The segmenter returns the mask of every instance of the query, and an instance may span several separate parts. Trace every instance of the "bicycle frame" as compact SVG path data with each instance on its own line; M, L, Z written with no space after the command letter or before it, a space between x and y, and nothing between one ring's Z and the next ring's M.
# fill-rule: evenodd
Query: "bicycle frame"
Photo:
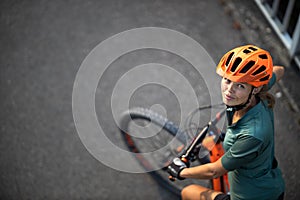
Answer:
M217 191L222 191L220 192L226 193L229 191L229 187L228 176L229 175L225 174L224 175L217 178L214 178L212 181L212 188ZM220 158L221 158L224 153L224 150L222 145L221 142L218 142L211 151L210 154L210 158L211 162L215 162L216 161Z

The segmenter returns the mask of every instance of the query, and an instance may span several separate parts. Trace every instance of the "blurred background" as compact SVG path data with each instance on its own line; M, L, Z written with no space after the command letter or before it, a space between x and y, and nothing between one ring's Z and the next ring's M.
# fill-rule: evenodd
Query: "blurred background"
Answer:
M155 1L137 0L117 0L107 1L101 0L45 1L29 1L1 0L0 5L0 102L0 199L169 199L177 197L160 186L147 174L134 174L117 171L96 160L85 148L76 131L72 111L72 91L76 75L84 59L99 43L112 36L126 30L142 27L160 27L175 30L187 35L202 45L217 64L223 54L230 49L240 45L252 43L270 51L275 64L286 66L286 75L280 83L275 85L272 91L277 98L275 110L276 136L276 154L286 182L286 199L300 199L299 162L298 146L300 141L299 86L300 76L298 59L300 30L299 13L300 8L299 1L268 0L264 1L230 0L226 1L218 0L209 1L199 0L182 1L176 0L159 0ZM210 103L209 94L203 77L194 76L190 64L177 56L157 50L141 50L124 55L112 63L99 83L96 93L95 105L99 121L105 128L105 134L115 145L123 146L119 133L111 112L111 97L114 86L120 77L130 69L137 65L154 62L172 66L182 73L198 91L197 95L200 105ZM139 88L132 96L129 107L141 106L148 107L158 104L163 106L169 119L179 122L180 107L174 95L165 88L153 84ZM216 86L219 80L215 75Z

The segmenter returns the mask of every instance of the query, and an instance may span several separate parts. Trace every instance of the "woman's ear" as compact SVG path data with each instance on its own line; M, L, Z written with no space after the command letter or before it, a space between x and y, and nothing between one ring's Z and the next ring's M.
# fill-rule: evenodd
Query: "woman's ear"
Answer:
M256 95L257 94L262 90L263 86L258 86L260 87L256 87L253 89L253 93L251 94Z

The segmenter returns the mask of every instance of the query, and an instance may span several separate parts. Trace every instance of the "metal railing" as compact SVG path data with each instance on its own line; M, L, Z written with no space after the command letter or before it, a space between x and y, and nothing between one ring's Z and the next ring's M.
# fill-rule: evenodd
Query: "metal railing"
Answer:
M300 69L300 9L300 0L254 0L273 28L288 50L291 59L294 59Z

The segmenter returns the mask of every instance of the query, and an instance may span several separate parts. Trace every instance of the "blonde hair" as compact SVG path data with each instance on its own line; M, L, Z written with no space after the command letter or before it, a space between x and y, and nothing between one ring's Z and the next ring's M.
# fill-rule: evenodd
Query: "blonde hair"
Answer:
M260 92L256 95L262 100L266 100L268 104L269 109L270 108L273 108L275 104L275 99L273 95L268 92L269 88L268 89L268 85L264 85Z

